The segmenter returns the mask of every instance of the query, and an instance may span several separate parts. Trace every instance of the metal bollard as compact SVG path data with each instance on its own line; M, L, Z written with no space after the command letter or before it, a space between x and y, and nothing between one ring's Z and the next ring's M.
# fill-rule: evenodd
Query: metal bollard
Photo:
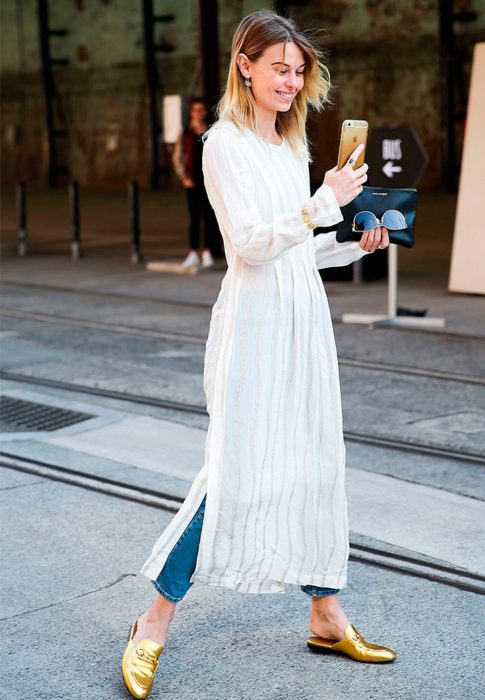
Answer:
M71 249L71 257L75 259L79 259L81 254L80 235L80 219L79 196L79 187L76 181L70 183L69 188L69 194L71 213L72 234Z
M140 245L140 227L139 204L139 189L137 181L131 181L129 184L129 200L130 212L131 234L131 259L132 263L142 263L142 257Z
M26 205L26 188L25 183L19 183L17 186L17 201L19 225L18 232L18 256L24 256L27 254L27 228Z

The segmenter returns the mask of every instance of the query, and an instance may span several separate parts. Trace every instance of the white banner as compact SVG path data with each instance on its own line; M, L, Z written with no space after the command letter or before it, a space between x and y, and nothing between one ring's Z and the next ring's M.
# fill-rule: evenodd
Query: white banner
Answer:
M485 43L476 43L474 53L461 168L449 281L449 291L481 294L485 294L485 217L484 213L485 195Z

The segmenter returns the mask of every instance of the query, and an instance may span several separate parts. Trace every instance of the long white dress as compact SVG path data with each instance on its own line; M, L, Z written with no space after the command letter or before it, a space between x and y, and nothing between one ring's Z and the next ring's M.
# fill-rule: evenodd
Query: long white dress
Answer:
M295 155L286 141L274 146L248 129L241 135L232 123L221 120L209 133L203 149L203 169L206 188L220 227L228 266L211 317L204 364L204 388L210 420L205 445L205 461L181 507L156 542L140 572L152 580L156 579L170 552L207 494L198 558L192 580L249 593L283 592L285 583L337 588L345 587L348 552L347 506L344 487L345 461L340 390L336 348L328 303L318 268L345 265L366 255L357 242L337 243L334 232L315 235L302 219L301 208L306 204L312 222L329 227L343 219L332 189L323 184L311 198L308 161Z

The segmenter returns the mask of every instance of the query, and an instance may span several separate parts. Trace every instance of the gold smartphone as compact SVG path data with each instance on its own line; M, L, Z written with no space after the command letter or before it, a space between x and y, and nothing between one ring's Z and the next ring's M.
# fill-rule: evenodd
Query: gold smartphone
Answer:
M354 169L358 168L364 163L368 129L368 122L364 120L357 120L345 119L342 124L337 165L337 171L346 165L352 153L360 144L364 144L364 148L357 159L352 165Z

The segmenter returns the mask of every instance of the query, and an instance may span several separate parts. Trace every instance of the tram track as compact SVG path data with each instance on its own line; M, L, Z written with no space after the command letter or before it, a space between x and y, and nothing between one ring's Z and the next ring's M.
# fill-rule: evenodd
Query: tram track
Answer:
M206 342L206 337L176 331L147 329L131 326L65 316L0 307L0 314L6 317L43 323L48 323L105 332L114 333L158 340L163 340L205 346ZM339 355L339 365L359 369L430 379L473 385L485 386L485 376L481 376L414 367L410 367L389 363L377 362L356 358L347 357Z
M1 285L6 287L19 288L91 297L98 297L108 299L125 300L132 303L136 302L156 304L162 304L208 310L212 309L214 302L201 302L193 300L185 300L169 298L156 298L103 290L81 289L64 286L20 282L13 280L2 280ZM433 328L408 328L403 326L393 328L394 331L401 333L417 333L464 341L474 341L485 343L485 336L481 335ZM340 318L332 318L332 323L339 325L343 323Z
M0 379L11 382L27 384L77 393L122 401L137 405L151 406L162 409L208 416L206 407L202 405L174 401L161 398L71 383L53 379L37 377L0 370ZM445 447L375 435L353 431L344 430L344 439L355 443L395 450L399 452L405 452L439 458L446 458L462 464L471 463L485 466L485 455L481 453L468 451L466 452Z
M206 337L183 333L176 331L146 329L120 324L116 324L90 320L69 317L38 312L30 312L26 311L0 307L0 315L21 320L28 320L36 322L49 323L57 325L65 325L105 332L124 334L137 337L143 337L161 340L170 340L202 345L206 344Z
M96 492L104 495L137 503L147 507L151 507L174 513L178 511L184 499L180 497L96 475L88 474L74 469L52 464L39 460L23 457L0 450L0 467L58 482ZM401 574L431 581L481 595L485 595L485 576L442 562L431 561L421 556L393 551L383 547L371 546L356 541L350 536L350 560L362 563L366 565L391 570Z
M174 513L180 508L183 498L164 492L14 454L0 450L0 466L55 481ZM481 595L485 594L485 576L450 565L420 558L419 553L401 553L355 541L350 539L350 560L370 566L396 571L403 575L424 579ZM207 340L203 336L166 329L153 329L81 318L4 307L0 309L0 315L15 319L138 337L204 346ZM77 394L96 396L141 406L150 406L161 409L207 416L206 406L67 382L60 380L33 376L7 371L0 371L0 379L11 382L44 387ZM477 452L466 452L415 441L401 440L353 431L344 431L345 440L360 444L454 461L458 464L485 465L485 455ZM352 368L436 380L481 386L485 385L485 377L414 367L403 367L396 364L376 362L339 355L339 365ZM132 303L145 302L210 311L212 304L165 299L156 299L109 292L101 292L32 284L18 284L18 287L89 295L93 298L127 299ZM425 331L444 337L462 340L485 342L485 337L439 331ZM5 283L12 287L17 283Z
M70 294L90 297L94 296L109 299L124 300L132 302L171 304L175 306L191 307L209 310L212 308L213 304L207 302L187 301L178 299L164 298L157 298L131 295L121 292L104 291L88 289L74 289L70 287L32 283L19 282L11 280L2 280L1 285L8 287L29 289L60 293L70 293Z

